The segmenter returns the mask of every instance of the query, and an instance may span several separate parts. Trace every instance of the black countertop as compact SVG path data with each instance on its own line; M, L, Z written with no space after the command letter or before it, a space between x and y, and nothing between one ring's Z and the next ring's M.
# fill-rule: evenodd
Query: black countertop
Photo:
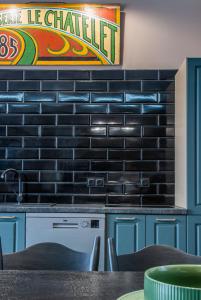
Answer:
M87 272L89 273L58 271L0 271L0 290L1 300L37 300L75 300L81 299L92 300L115 300L123 294L137 290L143 289L144 274L140 272Z

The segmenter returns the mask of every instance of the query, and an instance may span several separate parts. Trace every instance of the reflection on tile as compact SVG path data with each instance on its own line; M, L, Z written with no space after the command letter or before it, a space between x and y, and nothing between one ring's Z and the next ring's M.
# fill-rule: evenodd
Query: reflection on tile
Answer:
M172 105L143 105L143 113L146 114L173 114L174 112L174 106Z
M24 101L27 102L52 102L56 101L56 93L44 92L25 92L24 95Z
M140 127L134 126L136 127L130 127L126 126L128 127L109 127L109 135L112 136L140 136Z
M124 97L123 93L92 93L91 97L92 101L92 102L101 103L101 102L104 103L115 102L113 103L123 102Z
M124 117L120 115L92 115L91 118L91 123L94 125L103 125L107 124L114 125L119 125L120 123L120 125L124 123Z
M143 103L157 103L158 99L157 98L157 94L155 93L156 94L152 94L146 93L148 94L143 93L139 94L135 93L126 93L126 102Z
M106 134L106 127L96 126L76 126L75 129L75 135L78 136L105 136Z
M23 93L15 92L0 92L0 102L22 102L23 100L24 93L23 95Z
M131 173L126 172L118 173L120 172L115 172L111 173L111 171L108 175L108 182L111 183L116 183L120 182L125 184L126 183L132 183L134 184L139 183L140 178L140 174L137 172L129 172Z
M62 92L64 93L59 93L59 102L69 102L74 103L79 102L77 103L82 102L89 102L89 93L74 93L70 92L72 93Z

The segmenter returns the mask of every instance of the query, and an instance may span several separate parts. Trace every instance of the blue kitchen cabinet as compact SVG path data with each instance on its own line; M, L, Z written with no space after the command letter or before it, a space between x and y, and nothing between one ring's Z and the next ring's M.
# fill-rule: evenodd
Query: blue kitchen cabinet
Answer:
M187 216L187 252L194 255L198 255L201 256L201 216L195 216L191 215L193 216Z
M2 246L2 250L4 254L11 253L18 251L19 251L25 248L25 214L23 213L0 213L0 235Z
M155 245L153 244L160 245L167 245L186 251L186 216L172 215L151 215L146 217L146 246Z
M139 250L145 247L145 216L139 215L116 214L112 214L107 216L107 237L111 237L114 238L115 243L116 247L117 255L128 254Z

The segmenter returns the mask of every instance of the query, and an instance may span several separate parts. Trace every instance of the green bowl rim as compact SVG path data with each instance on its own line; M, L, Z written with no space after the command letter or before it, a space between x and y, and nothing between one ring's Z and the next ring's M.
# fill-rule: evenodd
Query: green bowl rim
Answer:
M150 271L164 267L172 267L187 266L191 266L196 267L200 266L201 269L201 264L175 264L173 265L167 265L159 266L147 269L145 272L145 277L154 282L161 283L167 286L174 286L180 288L192 290L200 290L201 292L201 288L196 288L184 286L176 285L163 282L164 281L156 280L154 279L149 276L148 273Z

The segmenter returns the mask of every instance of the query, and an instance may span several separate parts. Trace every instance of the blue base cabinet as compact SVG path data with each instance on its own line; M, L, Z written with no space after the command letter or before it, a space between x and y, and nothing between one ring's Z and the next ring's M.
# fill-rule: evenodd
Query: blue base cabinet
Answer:
M2 250L4 254L12 253L18 251L23 250L25 247L25 214L23 213L0 213L0 235L2 246Z
M182 250L186 252L187 250L187 233L186 235L187 227L186 216L184 215L128 215L112 214L107 216L107 237L113 237L115 242L116 247L117 255L127 254L138 251L146 246L155 245L168 245ZM200 219L200 226L201 224L201 217Z
M130 215L124 214L126 215L116 214L110 214L112 215L108 215L107 222L107 237L111 237L114 238L116 246L117 255L128 254L139 250L145 247L145 216L137 215Z
M155 245L153 244L162 245L167 245L186 251L186 216L170 215L151 215L146 217L146 246Z
M201 256L201 215L199 216L195 216L191 215L193 216L187 216L187 252L194 255L197 255Z

